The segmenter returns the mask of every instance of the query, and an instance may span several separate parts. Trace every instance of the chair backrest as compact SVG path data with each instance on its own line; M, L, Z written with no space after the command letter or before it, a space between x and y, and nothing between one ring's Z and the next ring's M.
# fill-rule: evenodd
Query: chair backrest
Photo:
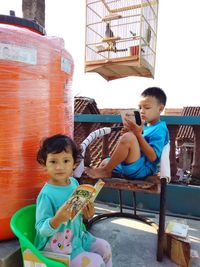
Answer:
M170 145L168 142L164 147L161 155L160 166L160 178L166 178L167 182L169 183L171 179L170 161Z
M11 228L13 232L18 238L19 240L22 253L27 249L31 250L32 253L39 259L44 263L46 264L47 267L66 267L67 265L63 263L44 257L41 253L34 245L35 233L36 233L35 226L35 222L36 206L37 205L34 204L27 206L19 210L12 216L10 224Z
M11 220L11 227L16 236L20 239L25 237L26 238L32 243L34 242L35 234L35 219L36 205L34 204L25 207L17 211L13 216Z

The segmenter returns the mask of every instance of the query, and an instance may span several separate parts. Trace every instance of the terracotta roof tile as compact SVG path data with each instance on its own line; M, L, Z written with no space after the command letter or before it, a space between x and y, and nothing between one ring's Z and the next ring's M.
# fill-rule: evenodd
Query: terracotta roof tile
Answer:
M86 97L75 97L74 102L74 112L77 114L99 114L100 112L94 99Z
M76 122L74 125L74 139L77 144L80 145L83 140L93 131L100 128L107 126L106 123L84 123ZM75 101L74 106L75 114L100 114L100 112L98 108L94 99L83 97L75 97ZM102 138L98 138L91 143L89 147L90 155L90 166L98 166L102 160ZM109 145L108 150L112 153L116 145L118 139L120 135L120 132L114 132L109 135L108 142ZM109 127L121 126L123 124L109 124Z
M194 142L194 132L192 126L188 125L181 125L178 132L177 136L177 140L181 141L190 142ZM184 107L181 114L183 116L200 116L200 107L195 107L187 106L189 107Z

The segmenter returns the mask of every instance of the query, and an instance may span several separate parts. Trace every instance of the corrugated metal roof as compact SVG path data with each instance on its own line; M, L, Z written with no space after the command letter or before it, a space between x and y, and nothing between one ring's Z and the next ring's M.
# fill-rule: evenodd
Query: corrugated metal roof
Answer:
M177 136L177 140L181 141L190 142L194 142L194 132L192 126L186 125L181 125L178 132ZM189 107L184 107L182 111L181 116L200 116L200 107L195 107L187 106Z

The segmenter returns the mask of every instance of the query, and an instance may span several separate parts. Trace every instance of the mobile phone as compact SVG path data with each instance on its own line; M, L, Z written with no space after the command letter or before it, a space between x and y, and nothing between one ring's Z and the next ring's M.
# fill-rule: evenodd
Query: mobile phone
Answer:
M136 110L134 111L135 121L137 125L141 125L142 123L140 113L140 112Z
M138 110L134 110L132 109L130 110L121 110L120 114L121 112L121 115L123 124L124 124L125 118L126 117L135 122L137 125L141 125L142 122L141 121L140 112Z

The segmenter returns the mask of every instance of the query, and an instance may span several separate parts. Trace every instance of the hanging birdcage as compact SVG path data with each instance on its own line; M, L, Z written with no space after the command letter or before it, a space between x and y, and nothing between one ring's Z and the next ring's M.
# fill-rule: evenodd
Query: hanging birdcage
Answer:
M85 72L97 72L107 80L111 80L129 76L154 77L156 53L157 27L158 11L158 0L86 0L86 27L85 50Z

